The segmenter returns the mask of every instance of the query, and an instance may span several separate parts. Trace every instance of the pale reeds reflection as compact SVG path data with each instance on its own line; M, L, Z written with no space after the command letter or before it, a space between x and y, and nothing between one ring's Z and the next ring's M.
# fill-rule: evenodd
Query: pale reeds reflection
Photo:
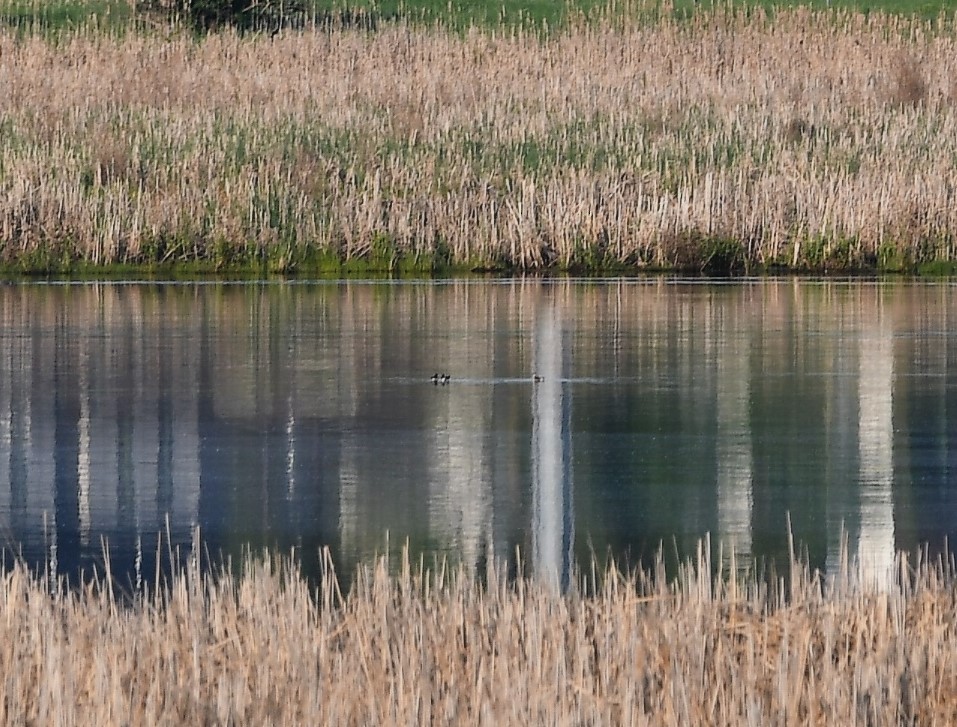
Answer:
M884 586L892 580L895 553L893 488L894 480L893 453L894 449L893 392L894 367L893 344L893 326L884 307L883 300L879 300L877 309L862 317L859 387L860 529L858 535L857 552L862 576Z
M561 305L549 291L539 305L534 332L534 367L532 375L532 475L533 517L532 548L534 573L544 582L556 587L567 587L574 562L574 536L572 459L573 453L572 388L566 381L572 374L568 349L564 344L565 338Z
M109 540L116 570L151 567L151 542L168 527L175 543L188 544L195 524L211 550L238 556L244 546L298 547L308 570L328 545L345 572L388 546L395 557L406 539L415 554L448 556L474 574L484 573L490 556L514 562L520 551L527 572L562 586L593 553L646 563L663 544L667 559L690 550L708 532L714 548L743 567L787 555L786 516L811 565L835 572L843 534L864 578L881 581L897 550L926 541L938 549L954 527L957 499L948 486L955 435L953 302L947 285L791 281L681 283L659 279L650 281L515 280L504 282L187 285L25 285L0 287L0 530L5 543L39 565L54 552L60 572L89 569L100 560L102 538ZM447 383L430 381L435 373L450 375Z

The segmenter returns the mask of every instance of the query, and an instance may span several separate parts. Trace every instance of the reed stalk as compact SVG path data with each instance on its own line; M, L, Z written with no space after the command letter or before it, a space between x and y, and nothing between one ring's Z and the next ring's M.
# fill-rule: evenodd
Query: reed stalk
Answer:
M403 566L391 573L384 558L359 569L349 592L342 593L326 553L320 587L309 587L291 559L268 555L247 559L238 575L228 569L202 572L194 561L168 579L150 579L121 603L108 573L72 590L17 563L0 577L0 721L19 724L639 724L672 725L951 724L957 719L957 608L954 561L899 557L896 571L883 581L864 578L847 557L840 572L826 579L795 562L787 583L725 573L715 576L705 547L670 580L660 562L648 570L624 573L612 568L565 593L525 577L511 582L492 570L483 583L456 569Z

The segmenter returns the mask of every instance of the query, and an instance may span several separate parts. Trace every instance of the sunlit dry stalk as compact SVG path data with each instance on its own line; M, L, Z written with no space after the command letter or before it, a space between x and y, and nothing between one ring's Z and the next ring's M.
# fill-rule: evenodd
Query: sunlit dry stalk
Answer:
M444 566L430 572L405 564L391 573L384 559L359 570L349 593L340 592L327 555L322 585L312 591L289 560L267 557L247 560L242 573L201 574L195 563L119 603L106 576L73 591L14 566L0 579L0 665L3 675L0 717L5 723L128 724L192 723L225 724L760 724L952 724L957 717L957 608L953 562L899 559L896 574L883 582L863 578L845 558L843 570L826 581L795 563L788 585L748 578L713 577L706 547L670 581L661 566L627 575L612 569L565 594L532 579L509 582L492 571L484 583Z
M52 37L0 30L0 256L7 261L149 262L259 260L282 270L319 249L344 260L367 255L445 257L462 264L507 264L523 268L603 262L650 266L700 265L721 254L758 265L819 266L953 259L957 224L957 39L951 23L793 9L773 16L718 7L685 21L589 21L543 36L516 29L453 31L392 23L372 32L321 27L269 37L220 32L198 41L185 31L132 31L112 36L86 28Z

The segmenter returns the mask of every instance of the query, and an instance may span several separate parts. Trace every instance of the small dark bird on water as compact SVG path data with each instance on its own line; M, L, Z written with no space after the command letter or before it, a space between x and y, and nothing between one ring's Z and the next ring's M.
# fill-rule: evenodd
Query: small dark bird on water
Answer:
M437 385L438 384L440 379L440 375L438 373L434 373L430 378L430 380L433 385Z
M452 377L448 374L446 373L441 376L441 382L443 385L449 383Z
M536 374L534 375L533 376L533 382L536 383L540 383L545 381L544 377L540 375Z

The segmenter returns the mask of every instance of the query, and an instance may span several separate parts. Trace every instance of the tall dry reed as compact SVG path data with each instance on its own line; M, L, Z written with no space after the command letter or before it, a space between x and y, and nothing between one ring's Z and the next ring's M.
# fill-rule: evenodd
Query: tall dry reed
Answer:
M0 31L0 258L35 267L88 262L258 261L280 270L327 255L340 260L378 256L390 264L404 256L526 268L623 263L637 266L774 265L819 267L954 259L957 224L957 38L953 24L881 15L785 10L773 16L718 7L681 20L581 22L546 36L513 28L457 31L395 23L369 31L321 26L271 37L220 32L201 39L176 28L111 34L85 29L48 36Z
M341 594L327 559L323 585L312 591L289 561L271 556L247 561L242 575L202 575L194 563L165 584L157 581L120 605L106 576L78 590L68 590L15 565L0 578L0 721L11 724L658 724L662 725L953 724L957 718L957 608L953 562L900 559L895 576L883 582L862 578L849 564L827 581L795 563L787 585L754 578L713 578L706 547L669 582L660 566L626 576L613 569L564 595L533 579L508 582L493 573L481 584L459 572L403 567L390 575L383 560L358 571L351 591Z

